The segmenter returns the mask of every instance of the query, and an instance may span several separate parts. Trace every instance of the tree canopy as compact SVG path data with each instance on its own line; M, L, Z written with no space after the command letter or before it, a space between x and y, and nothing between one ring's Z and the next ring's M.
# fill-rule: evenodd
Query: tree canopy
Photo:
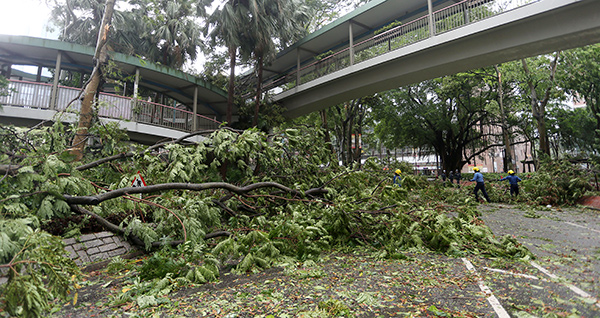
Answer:
M417 147L434 150L440 157L444 170L449 171L460 170L465 163L473 159L490 147L499 145L500 132L494 129L499 122L490 108L490 102L494 99L495 91L486 86L483 80L484 72L474 71L427 81L387 92L381 96L384 102L373 108L373 116L376 122L375 133L390 147Z

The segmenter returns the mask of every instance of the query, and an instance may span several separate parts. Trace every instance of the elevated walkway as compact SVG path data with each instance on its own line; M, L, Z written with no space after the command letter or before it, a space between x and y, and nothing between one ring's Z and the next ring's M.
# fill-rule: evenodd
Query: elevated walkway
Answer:
M166 67L144 61L138 58L118 53L110 52L110 59L118 71L121 78L129 76L130 82L124 84L128 96L103 92L99 94L99 116L102 120L119 122L120 126L127 130L132 140L147 143L152 143L163 138L178 138L192 131L217 128L226 111L227 93L197 77ZM44 120L53 120L55 113L68 111L60 120L69 121L76 120L74 113L79 111L80 101L77 97L81 89L59 85L59 76L55 76L52 83L46 83L41 75L43 68L53 69L55 74L59 74L63 71L82 74L90 74L93 69L93 60L94 48L55 40L18 36L0 35L0 70L10 81L11 95L0 98L0 104L4 106L0 113L0 122L7 124L24 125L31 125ZM148 101L139 94L140 89L166 96L177 102L172 105L164 105ZM38 68L37 76L22 81L23 73L11 71L14 65L34 66Z
M151 144L165 138L179 138L193 131L218 128L221 123L212 118L196 114L180 107L174 107L151 102L138 100L128 97L105 93L100 93L99 100L98 116L105 122L117 122L121 128L126 130L131 140L147 144ZM52 122L58 118L63 122L72 123L78 121L77 113L80 108L80 100L76 98L79 93L80 89L62 86L58 86L57 101L57 107L49 107L52 94L52 84L14 80L10 80L9 88L13 91L9 96L0 97L0 122L20 126L32 126L44 121ZM194 118L196 127L194 128ZM72 102L71 106L67 107Z
M465 0L461 1L403 0L373 0L366 5L341 18L279 53L276 59L265 71L265 89L270 91L274 99L287 109L286 116L293 118L326 108L349 100L437 77L555 51L579 47L600 42L600 1L594 0ZM399 25L379 33L375 32L396 20Z

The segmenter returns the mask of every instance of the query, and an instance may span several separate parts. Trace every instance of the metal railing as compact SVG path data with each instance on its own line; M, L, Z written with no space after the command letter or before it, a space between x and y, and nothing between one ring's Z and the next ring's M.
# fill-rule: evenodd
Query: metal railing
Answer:
M169 106L142 100L138 100L128 97L105 93L100 93L98 100L98 113L100 117L131 121L188 132L192 132L194 113L178 107ZM4 105L38 109L52 109L58 111L64 111L71 102L68 112L80 112L81 100L77 98L81 89L63 86L59 86L57 97L56 107L51 107L52 84L15 80L10 80L9 87L10 95L0 97L0 105ZM213 129L218 128L222 124L215 119L197 114L196 130Z
M429 24L429 15L423 16L354 44L351 51L348 46L336 52L328 52L315 57L313 61L303 66L299 70L295 68L288 73L274 79L264 86L265 91L273 90L284 91L295 87L300 77L300 85L350 66L350 54L353 53L354 63L359 63L428 38L511 10L540 0L463 0L463 1L433 12L433 19L434 23L433 34L431 34Z

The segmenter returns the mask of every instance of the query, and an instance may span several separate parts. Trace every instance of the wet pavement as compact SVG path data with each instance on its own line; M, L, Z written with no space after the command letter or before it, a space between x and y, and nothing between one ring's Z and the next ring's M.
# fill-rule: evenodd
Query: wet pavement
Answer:
M598 301L600 294L600 213L596 210L580 208L561 209L542 207L514 206L497 204L481 204L482 218L496 236L513 235L537 257L531 261L514 263L482 259L474 262L475 267L480 271L486 284L502 305L512 317L549 317L573 315L575 317L600 317L600 305Z

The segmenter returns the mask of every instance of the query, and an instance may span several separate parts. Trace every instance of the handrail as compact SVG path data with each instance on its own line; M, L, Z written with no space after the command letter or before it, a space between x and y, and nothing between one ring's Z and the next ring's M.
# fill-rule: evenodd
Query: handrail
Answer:
M322 59L318 59L314 56L312 61L302 66L298 69L292 68L289 72L282 74L263 86L265 92L274 90L285 91L298 86L297 79L303 84L326 75L350 66L350 52L354 52L354 64L359 63L375 57L437 35L526 5L544 0L464 0L433 12L434 33L430 35L429 20L429 15L425 15L354 44L352 48L346 47Z
M119 95L101 92L99 96L98 114L100 117L131 121L179 130L192 133L194 116L193 112L175 107ZM10 79L9 83L10 95L0 97L0 104L27 108L46 109L52 109L58 111L64 111L70 102L74 101L68 111L77 113L80 109L81 99L76 99L81 89L77 88L59 85L56 108L51 108L50 103L53 84ZM197 129L216 129L222 124L215 119L196 114Z

